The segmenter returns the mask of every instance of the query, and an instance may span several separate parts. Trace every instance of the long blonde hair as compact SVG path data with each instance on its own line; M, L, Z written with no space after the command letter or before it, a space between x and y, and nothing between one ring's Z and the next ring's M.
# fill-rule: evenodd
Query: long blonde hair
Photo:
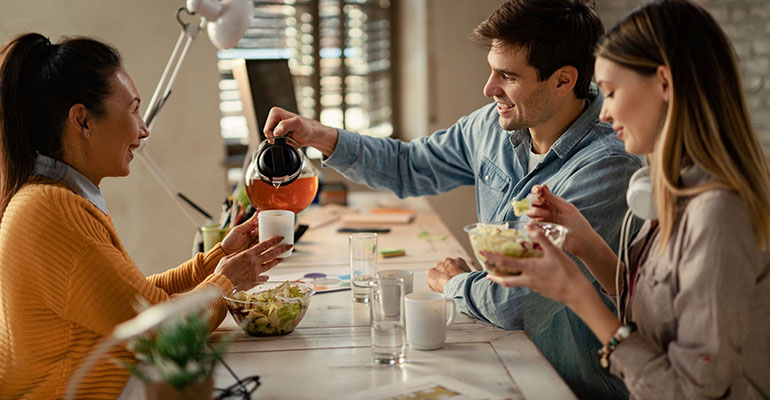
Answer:
M645 75L654 74L659 66L666 66L671 72L671 96L664 125L650 158L654 191L654 201L658 211L662 243L668 243L676 224L677 202L679 198L718 188L734 190L746 204L752 221L757 246L764 250L770 249L770 173L763 153L752 127L741 85L734 51L725 34L710 14L700 6L685 0L664 0L650 3L632 12L609 31L598 44L596 54ZM681 186L680 174L684 168L693 164L715 177L715 181L687 188Z

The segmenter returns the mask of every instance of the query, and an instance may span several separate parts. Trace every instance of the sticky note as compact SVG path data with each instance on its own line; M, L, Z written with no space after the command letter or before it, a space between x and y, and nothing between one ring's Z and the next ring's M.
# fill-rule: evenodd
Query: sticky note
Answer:
M384 258L388 258L392 257L403 256L405 255L405 250L399 249L386 249L380 251L380 255Z

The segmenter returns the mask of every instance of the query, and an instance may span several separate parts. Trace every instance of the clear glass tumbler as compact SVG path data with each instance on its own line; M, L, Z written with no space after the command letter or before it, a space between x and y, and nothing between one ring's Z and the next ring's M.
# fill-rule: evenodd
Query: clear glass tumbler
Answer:
M402 364L405 360L405 351L406 345L404 315L404 279L399 277L381 277L371 284L370 306L371 324L371 340L373 356L373 360L376 364L393 365Z
M354 233L349 236L350 269L352 300L355 302L368 303L372 284L376 278L377 258L377 233Z

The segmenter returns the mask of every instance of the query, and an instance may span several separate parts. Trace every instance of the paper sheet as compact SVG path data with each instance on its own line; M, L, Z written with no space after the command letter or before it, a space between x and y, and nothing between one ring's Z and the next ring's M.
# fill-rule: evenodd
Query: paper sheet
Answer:
M270 280L282 281L286 280L303 282L314 286L317 294L350 289L350 270L348 266L324 266L317 268L317 271L310 271L303 269L304 272L295 272L290 269L283 271L277 268L276 272L271 271L267 273L270 277Z
M339 398L346 400L464 400L502 399L507 397L493 394L481 389L446 376L436 374L401 382L357 392Z

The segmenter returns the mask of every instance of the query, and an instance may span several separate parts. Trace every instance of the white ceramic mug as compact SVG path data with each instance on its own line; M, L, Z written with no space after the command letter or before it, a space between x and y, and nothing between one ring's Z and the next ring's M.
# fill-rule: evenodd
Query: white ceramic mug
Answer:
M400 269L388 269L386 270L382 270L377 272L377 276L379 277L402 278L404 285L403 284L404 295L407 295L413 292L413 281L414 273L411 271Z
M264 210L259 212L258 216L259 232L259 241L261 242L275 236L283 236L283 240L278 244L294 244L294 224L295 216L294 212L286 210ZM288 257L292 254L293 248L278 256L282 258Z
M417 292L405 296L405 313L407 340L411 348L419 350L433 350L443 347L446 340L446 329L454 322L456 307L454 300L450 298L446 298L443 294L434 292Z

